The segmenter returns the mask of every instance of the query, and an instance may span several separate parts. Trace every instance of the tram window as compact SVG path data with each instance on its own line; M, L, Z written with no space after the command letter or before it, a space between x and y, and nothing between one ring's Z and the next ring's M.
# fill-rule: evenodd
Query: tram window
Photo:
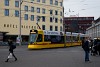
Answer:
M37 34L30 34L29 42L31 43L35 42Z
M50 35L45 35L44 40L45 41L50 41L52 43L64 43L64 36L60 36Z
M49 35L45 35L44 37L44 41L51 41L51 37Z
M51 43L63 43L64 41L64 36L51 36Z
M37 40L37 42L42 42L42 36L43 35L39 34Z
M72 40L73 38L73 42L77 41L77 37L75 36L73 36Z
M66 42L71 42L71 36L67 36L66 38Z
M61 36L61 38L60 43L64 43L64 36Z

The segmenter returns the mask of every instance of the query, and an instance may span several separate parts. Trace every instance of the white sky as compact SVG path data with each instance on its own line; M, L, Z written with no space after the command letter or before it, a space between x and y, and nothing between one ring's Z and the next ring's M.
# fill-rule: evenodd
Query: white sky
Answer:
M69 17L71 15L76 15L82 17L82 16L85 17L83 16L87 17L91 17L92 16L93 18L93 15L96 20L99 16L100 18L100 0L64 0L64 4L63 2L64 6L65 11L64 9L65 13L64 11L65 14L64 15L65 17Z

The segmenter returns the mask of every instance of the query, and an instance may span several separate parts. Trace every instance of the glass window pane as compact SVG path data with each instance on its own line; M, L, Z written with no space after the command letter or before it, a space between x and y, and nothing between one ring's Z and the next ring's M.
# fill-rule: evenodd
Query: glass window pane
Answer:
M9 6L9 0L5 0L4 4L5 2L5 6Z
M34 15L31 15L31 21L34 21Z
M27 20L28 20L28 14L25 14L25 15L24 19Z
M17 10L15 10L15 17L19 17L19 11Z
M9 16L9 9L5 9L5 16Z
M19 1L15 1L15 7L19 7Z

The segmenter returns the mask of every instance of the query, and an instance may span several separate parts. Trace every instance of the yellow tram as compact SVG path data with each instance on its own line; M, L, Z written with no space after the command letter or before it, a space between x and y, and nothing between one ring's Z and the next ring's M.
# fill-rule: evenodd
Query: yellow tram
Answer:
M29 40L28 49L36 49L51 48L65 47L76 46L80 46L81 44L81 39L85 36L87 36L85 34L77 33L66 32L66 34L63 33L65 32L53 31L47 31L39 29L37 30L30 30Z

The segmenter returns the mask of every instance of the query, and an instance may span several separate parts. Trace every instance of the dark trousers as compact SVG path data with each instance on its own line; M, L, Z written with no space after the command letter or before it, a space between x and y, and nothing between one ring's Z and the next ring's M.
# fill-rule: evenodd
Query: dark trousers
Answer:
M15 59L16 62L17 60L17 59L13 52L12 53L11 51L8 56L10 55L11 52L12 55ZM8 57L6 61L4 62L9 62L7 61L11 58Z
M89 61L89 51L85 51L85 61Z
M12 56L16 59L17 59L13 52L12 51ZM10 53L9 52L9 54L10 54Z

